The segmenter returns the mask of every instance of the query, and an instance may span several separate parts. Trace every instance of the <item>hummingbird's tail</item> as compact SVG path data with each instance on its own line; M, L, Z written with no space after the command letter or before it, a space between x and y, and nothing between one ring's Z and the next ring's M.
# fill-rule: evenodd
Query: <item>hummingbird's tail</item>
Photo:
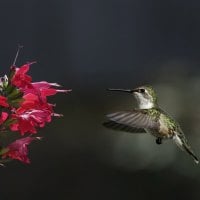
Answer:
M199 162L198 158L197 158L189 145L184 135L182 134L175 134L175 137L174 135L173 139L179 148L185 151L190 155L193 157L195 163L198 164Z

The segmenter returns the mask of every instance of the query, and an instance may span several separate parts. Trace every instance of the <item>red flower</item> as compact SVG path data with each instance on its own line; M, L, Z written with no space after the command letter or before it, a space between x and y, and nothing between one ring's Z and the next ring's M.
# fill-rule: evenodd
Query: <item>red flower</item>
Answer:
M8 113L4 112L2 112L0 118L0 125L4 123L8 117Z
M30 93L27 94L23 96L23 100L21 104L19 110L20 108L25 110L35 108L40 107L40 102L38 96L34 94Z
M56 93L61 92L66 93L72 91L70 90L59 90L51 87L60 87L60 85L56 83L49 83L45 81L40 81L42 82L35 82L31 83L31 87L25 88L24 89L24 94L32 93L33 94L37 95L41 101L46 102L46 97L49 96L55 95Z
M28 149L27 147L33 140L40 139L39 137L27 137L16 140L5 148L5 152L2 156L3 159L7 157L11 158L12 159L20 160L22 162L29 164L30 162L29 158L28 157Z
M9 107L9 104L7 102L7 98L5 97L0 95L0 106L5 107Z
M21 135L23 135L28 132L29 133L37 133L36 128L37 127L44 127L45 123L51 121L51 112L48 110L37 110L31 109L20 114L20 110L19 113L17 110L16 114L14 114L12 115L12 119L16 119L18 121L15 123L10 125L10 129L13 131L20 131Z
M11 118L11 119L17 121L10 125L10 129L13 131L20 131L21 135L23 135L26 133L37 133L36 127L44 127L45 124L51 121L51 117L54 115L52 107L53 107L51 104L45 103L40 102L37 95L29 93L24 96L24 100L19 108L14 111L14 109Z
M32 80L31 76L30 76L26 74L29 70L29 68L32 63L27 63L29 64L26 64L22 66L19 68L12 68L16 71L14 71L14 75L12 76L11 83L15 86L20 88L24 88L29 85L30 85L30 84Z
M2 108L0 114L0 132L6 130L10 128L11 131L18 131L22 136L27 133L36 134L38 128L44 127L47 123L51 122L52 116L59 117L63 115L54 113L54 109L55 105L48 103L48 97L56 94L60 92L66 93L72 90L59 90L60 85L56 83L49 83L45 81L37 82L32 82L32 77L27 74L32 63L28 63L19 67L12 66L10 76L0 77L0 85L1 89L0 94L0 108ZM2 159L7 158L19 160L25 163L30 163L28 156L28 146L33 140L40 139L39 137L32 137L28 137L22 138L15 141L6 147L0 148L0 156L2 156ZM15 58L14 65L19 52L18 51Z

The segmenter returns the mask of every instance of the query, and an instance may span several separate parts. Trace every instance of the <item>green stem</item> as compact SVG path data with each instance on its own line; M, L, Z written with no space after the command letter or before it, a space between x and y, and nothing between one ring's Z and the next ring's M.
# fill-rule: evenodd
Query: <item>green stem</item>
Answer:
M7 148L2 148L0 151L0 156L8 152L10 150Z

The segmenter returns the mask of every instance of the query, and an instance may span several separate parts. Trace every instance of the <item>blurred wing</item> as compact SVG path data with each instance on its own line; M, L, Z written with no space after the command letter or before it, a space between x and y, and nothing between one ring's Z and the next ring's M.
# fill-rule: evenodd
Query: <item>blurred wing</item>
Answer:
M117 123L132 127L137 128L143 128L158 129L159 127L159 122L155 120L152 116L147 114L148 113L140 110L134 110L132 111L123 111L114 113L107 115L108 119Z
M113 121L106 121L108 122L104 122L103 125L108 128L115 130L122 131L124 131L132 133L146 133L144 129L142 128L136 128L126 125L117 123Z

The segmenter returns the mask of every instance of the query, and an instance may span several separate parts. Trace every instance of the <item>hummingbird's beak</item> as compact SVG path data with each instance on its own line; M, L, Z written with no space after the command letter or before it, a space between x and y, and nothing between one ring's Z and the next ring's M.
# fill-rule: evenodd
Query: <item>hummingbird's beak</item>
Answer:
M133 89L132 92L139 92L139 89Z
M113 89L109 88L106 90L111 91L116 91L129 93L133 93L134 91L130 89Z

